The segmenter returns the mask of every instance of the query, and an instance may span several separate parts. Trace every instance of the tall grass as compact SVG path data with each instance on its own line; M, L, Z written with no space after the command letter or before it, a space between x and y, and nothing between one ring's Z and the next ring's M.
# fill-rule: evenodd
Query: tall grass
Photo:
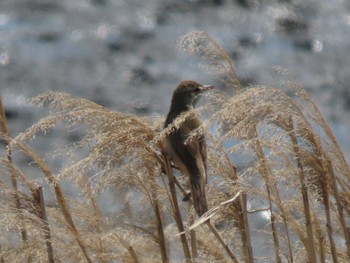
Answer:
M0 262L350 262L349 220L350 216L350 170L335 137L318 108L304 89L294 81L286 80L280 88L261 86L243 87L236 76L231 59L213 38L202 32L192 32L179 39L178 46L187 52L202 57L206 66L216 71L220 79L235 92L233 97L216 90L207 96L205 105L197 109L195 113L206 117L200 130L206 134L208 153L208 170L209 178L207 187L209 211L200 218L196 218L191 201L183 202L182 197L188 195L186 179L172 165L163 146L163 139L168 130L161 131L163 117L142 117L111 111L90 101L62 93L48 92L31 99L31 103L50 108L50 113L25 131L15 136L10 135L2 101L0 105L1 134L7 154L0 158L1 173L0 184L0 232ZM61 154L65 161L58 171L50 166L46 160L30 147L37 143L35 136L57 127L67 132L75 128L84 132L79 141L64 146ZM18 153L23 154L36 165L38 176L46 180L32 180L18 163ZM67 195L61 185L67 183L74 185L77 190L77 196ZM175 126L185 119L186 115L176 121ZM49 195L44 197L42 187Z

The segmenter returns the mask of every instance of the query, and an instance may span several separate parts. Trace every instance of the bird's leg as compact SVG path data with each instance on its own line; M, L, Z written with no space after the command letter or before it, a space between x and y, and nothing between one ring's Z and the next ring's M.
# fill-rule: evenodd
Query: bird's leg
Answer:
M183 194L184 195L182 201L186 202L190 199L191 195L191 192L190 191L186 191L181 184L177 179L178 178L174 177L174 181L176 185L180 190ZM171 167L175 169L180 170L179 168L172 163L171 162ZM163 174L164 173L166 172L162 170Z
M189 191L186 192L188 193L185 193L183 198L182 201L185 202L189 201L191 197L191 192Z
M191 192L185 190L183 186L181 184L176 178L177 177L174 177L174 181L176 185L180 190L182 192L184 196L182 200L185 202L189 200L191 195Z

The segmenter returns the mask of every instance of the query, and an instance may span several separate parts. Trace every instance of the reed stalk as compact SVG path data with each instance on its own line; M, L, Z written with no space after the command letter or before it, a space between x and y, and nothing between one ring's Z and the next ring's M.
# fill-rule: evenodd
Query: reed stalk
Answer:
M243 191L239 199L240 203L239 202L241 211L239 217L240 215L240 220L244 226L240 228L240 231L242 239L243 254L244 256L245 262L249 263L253 263L253 255L250 236L249 231L248 210L247 209L247 194Z
M305 215L305 223L307 231L307 248L308 258L309 262L316 262L317 259L316 254L316 250L314 241L314 237L312 223L310 207L305 175L303 166L301 160L297 139L294 131L294 127L292 117L290 117L289 122L288 129L291 139L293 146L294 154L297 164L299 176L300 183Z
M243 191L239 197L239 202L237 202L238 208L238 216L240 223L239 222L240 227L239 230L241 235L242 247L245 262L250 263L254 262L253 261L253 253L250 234L248 217L247 202L247 194ZM232 165L230 160L226 152L225 151L224 156L226 161L230 164L229 167L230 173L229 178L233 181L237 181L238 177L236 172L236 168Z
M58 181L56 179L49 168L39 155L32 150L27 146L21 143L12 140L11 145L18 147L23 153L34 161L49 181L53 187L55 192L56 198L62 213L71 232L75 238L78 244L82 251L86 261L89 263L93 262L90 257L88 253L87 248L73 220L66 201Z
M45 205L44 197L42 187L38 187L37 190L37 194L39 198L39 216L43 223L43 228L45 235L45 241L47 249L48 258L48 262L51 263L55 263L53 249L52 245L51 232L47 215Z
M7 124L7 119L5 113L4 106L2 101L2 97L0 95L0 119L1 133L4 135L2 136L5 146L6 150L7 148L6 154L9 165L13 165L12 154L12 150L10 144L10 136ZM22 241L25 242L28 240L27 233L25 226L23 224L23 217L21 209L21 202L18 194L18 190L16 174L15 174L9 166L8 169L10 174L12 187L13 189L13 194L15 206L19 215L19 217L22 222L22 226L20 231L22 237Z
M163 154L163 158L165 166L165 171L169 181L169 186L171 194L171 203L173 211L173 215L177 225L179 232L181 233L180 238L184 254L186 260L191 260L191 255L188 243L186 236L180 209L178 204L176 191L175 186L175 182L169 158L166 154Z
M205 223L209 228L213 234L214 234L216 238L222 246L228 255L232 260L235 263L239 263L239 262L236 257L232 251L226 243L220 234L215 227L215 225L214 227L208 219Z
M150 188L151 188L151 192L152 206L155 216L156 220L157 231L158 235L157 242L158 243L161 254L162 261L163 263L167 263L169 262L168 249L167 243L164 232L164 229L162 217L160 206L158 199L157 191L156 186L156 179L155 177L152 173L150 177L151 181L152 180Z
M275 215L273 209L273 205L271 193L271 188L270 190L271 184L270 180L271 174L270 169L259 140L258 135L256 129L255 132L255 150L257 154L259 161L259 169L261 174L265 181L266 190L268 197L271 225L272 233L274 245L275 254L276 262L281 263L280 250L280 246L277 233L276 224L276 220Z

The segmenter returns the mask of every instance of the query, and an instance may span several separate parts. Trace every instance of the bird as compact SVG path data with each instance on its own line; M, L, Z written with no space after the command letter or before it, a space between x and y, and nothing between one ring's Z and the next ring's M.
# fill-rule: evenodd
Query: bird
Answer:
M189 180L191 188L191 195L195 211L200 218L208 209L205 186L207 182L207 162L206 143L204 134L195 131L201 126L201 122L196 114L192 114L183 120L180 121L178 125L174 125L174 122L178 117L183 116L188 112L193 110L200 97L200 95L214 87L210 85L203 85L191 80L186 80L181 82L173 92L170 108L162 129L169 129L165 136L165 145L168 155L173 163Z

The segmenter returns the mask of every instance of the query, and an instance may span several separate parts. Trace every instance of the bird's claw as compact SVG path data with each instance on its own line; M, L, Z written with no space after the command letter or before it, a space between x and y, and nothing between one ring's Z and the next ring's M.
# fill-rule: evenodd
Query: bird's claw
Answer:
M183 202L187 202L190 198L191 196L191 192L187 192L184 196L182 200Z

